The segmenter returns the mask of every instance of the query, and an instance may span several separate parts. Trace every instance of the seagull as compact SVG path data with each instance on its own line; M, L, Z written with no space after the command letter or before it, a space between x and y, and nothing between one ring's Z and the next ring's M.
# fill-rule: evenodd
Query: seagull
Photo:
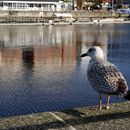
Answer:
M116 95L127 100L130 100L130 90L128 90L128 86L126 81L123 75L117 67L118 66L116 66L105 59L102 49L98 46L95 46L88 49L87 53L82 54L81 57L89 56L90 57L89 66L88 64L87 74L88 80L90 84L95 90L99 95L99 105L98 109L101 110L102 108L102 97L103 95L107 96L106 110L110 108L109 100L110 102L110 96L112 95Z

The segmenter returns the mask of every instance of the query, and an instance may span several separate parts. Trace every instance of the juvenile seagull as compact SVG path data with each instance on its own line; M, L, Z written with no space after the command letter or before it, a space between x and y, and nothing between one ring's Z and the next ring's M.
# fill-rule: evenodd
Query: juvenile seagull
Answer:
M113 64L105 60L103 52L101 48L97 46L95 46L91 48L87 51L87 53L81 55L81 57L89 56L91 58L89 63L87 73L88 79L91 85L99 94L99 110L103 109L102 108L102 95L106 95L107 96L107 100L106 109L109 109L110 105L109 106L110 95L116 95L122 98L124 98L128 100L130 100L130 90L128 90L128 86L126 81L124 77L117 67Z

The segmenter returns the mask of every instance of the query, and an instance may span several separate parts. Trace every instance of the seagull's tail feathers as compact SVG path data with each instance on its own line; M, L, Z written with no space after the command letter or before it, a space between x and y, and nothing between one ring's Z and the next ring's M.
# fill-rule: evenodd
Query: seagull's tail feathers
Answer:
M128 90L127 93L124 98L127 100L130 100L130 90Z

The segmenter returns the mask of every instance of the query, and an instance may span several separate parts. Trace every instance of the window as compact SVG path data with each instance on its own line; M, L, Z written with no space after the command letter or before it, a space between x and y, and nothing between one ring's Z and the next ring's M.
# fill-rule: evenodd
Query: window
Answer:
M3 2L0 2L0 7L3 7Z
M41 4L35 4L37 5L35 6L40 8L41 6Z
M28 3L29 7L34 7L34 5L33 4L29 4Z
M8 5L7 3L8 7L12 7L12 3L8 3Z

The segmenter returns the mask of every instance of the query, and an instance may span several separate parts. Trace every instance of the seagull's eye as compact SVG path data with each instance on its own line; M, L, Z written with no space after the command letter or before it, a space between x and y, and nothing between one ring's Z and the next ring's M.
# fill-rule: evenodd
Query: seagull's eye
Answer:
M94 51L95 49L94 48L90 48L89 51L90 52Z

